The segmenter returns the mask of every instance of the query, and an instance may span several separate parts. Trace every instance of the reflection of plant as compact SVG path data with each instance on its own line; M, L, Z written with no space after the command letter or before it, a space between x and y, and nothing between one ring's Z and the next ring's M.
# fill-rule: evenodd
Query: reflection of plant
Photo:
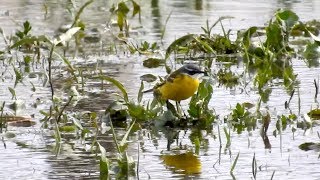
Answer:
M279 116L277 121L276 124L276 130L273 131L273 135L276 136L277 136L277 131L281 136L281 132L285 130L288 126L294 123L297 118L298 117L294 114L291 114L287 116L283 115ZM295 129L293 126L292 129L293 133L295 130Z

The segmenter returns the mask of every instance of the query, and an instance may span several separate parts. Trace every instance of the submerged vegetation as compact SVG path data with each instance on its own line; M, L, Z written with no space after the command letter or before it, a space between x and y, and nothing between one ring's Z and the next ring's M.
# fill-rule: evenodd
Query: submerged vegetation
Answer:
M120 41L114 47L118 46L127 53L138 54L145 58L142 66L149 69L161 67L165 67L167 73L173 72L171 64L182 64L186 61L198 64L208 72L203 79L196 94L187 103L165 106L155 98L146 98L147 94L143 93L146 86L153 86L155 82L163 81L163 77L159 78L153 74L142 75L139 89L134 99L129 94L126 85L97 65L93 68L86 68L72 60L72 53L80 51L83 47L88 27L81 19L84 9L95 1L89 0L78 9L69 10L73 16L73 21L70 26L58 36L49 38L46 34L38 35L32 34L32 24L26 20L14 35L8 36L1 30L5 44L0 53L3 68L1 77L5 82L4 75L8 72L14 80L13 86L8 88L12 98L12 114L5 111L6 102L2 102L0 108L0 132L5 132L12 117L17 117L16 112L20 107L19 100L15 88L19 84L32 86L32 92L37 92L32 78L38 78L44 87L49 87L50 93L50 104L44 108L39 108L42 119L42 127L53 131L55 140L55 152L58 157L62 145L66 140L67 134L73 134L75 139L90 141L91 153L98 155L100 171L100 179L118 178L139 177L139 153L136 160L127 152L130 137L133 133L138 134L147 129L151 131L162 132L168 140L167 149L168 153L164 153L160 156L165 165L176 171L183 171L188 175L199 174L201 170L201 164L198 157L200 150L208 146L207 136L218 136L221 149L222 145L220 127L222 127L226 137L225 150L229 149L231 145L231 131L241 134L246 131L251 133L260 128L266 150L271 148L267 133L271 121L275 121L274 136L281 136L281 132L290 127L293 133L299 128L306 130L313 126L315 119L319 119L319 109L313 109L307 114L311 121L301 119L302 115L291 113L271 117L267 108L263 108L263 103L267 103L272 92L273 85L278 84L284 88L290 98L285 107L290 109L290 100L295 93L299 95L299 78L293 67L293 62L298 57L304 59L306 66L311 67L318 66L320 41L318 37L320 23L316 21L301 22L296 14L289 10L278 10L273 17L265 27L252 27L238 32L234 35L232 30L224 30L223 21L232 17L222 17L212 24L208 20L202 34L189 34L178 38L166 48L156 43L144 42L135 44L128 41L131 29L128 19L133 18L140 18L141 8L135 0L117 2L110 9L110 22L115 20L119 31L115 38ZM239 102L224 116L217 113L212 105L215 86L221 86L227 89L233 89L240 86L245 92L247 88L252 88L259 96L258 102ZM82 110L76 105L80 101L87 98L90 91L86 83L95 80L102 93L107 92L117 94L110 103L100 109L103 113ZM171 146L181 131L186 129L191 131L189 138L192 145L181 145L172 150ZM99 136L107 133L111 134L116 151L112 154L108 152ZM319 149L319 143L305 143L299 147L304 150ZM238 159L241 155L240 151L234 159L229 172L233 178ZM252 164L254 180L257 175L257 164L256 159L254 155ZM223 34L213 34L211 30L217 26L222 26ZM213 67L217 61L222 64L218 70ZM241 71L234 69L235 65L243 67ZM64 83L59 82L59 76L63 76ZM117 131L124 131L123 136L119 136ZM37 109L37 101L33 105ZM166 52L163 57L160 52ZM218 126L218 132L213 131Z

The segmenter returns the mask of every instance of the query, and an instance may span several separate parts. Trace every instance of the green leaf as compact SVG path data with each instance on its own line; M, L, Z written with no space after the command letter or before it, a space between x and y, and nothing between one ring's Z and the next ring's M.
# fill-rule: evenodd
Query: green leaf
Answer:
M133 16L132 14L133 18L138 12L140 15L141 10L140 5L139 5L133 0L130 1L133 3Z
M126 15L130 10L126 4L124 3L126 2L120 2L118 5L118 10L116 11L123 13L123 15Z
M314 43L308 43L304 52L303 53L303 57L308 60L315 60L315 62L319 65L318 59L320 56L320 52L318 50L319 46L316 42Z
M122 93L123 97L125 101L125 102L129 103L128 95L126 90L124 86L120 82L115 79L108 76L100 76L100 78L109 82L116 86Z
M307 113L308 115L309 116L314 119L320 119L320 109L314 109Z
M32 28L29 22L30 21L25 21L23 24L24 28L24 32L23 32L26 36Z
M183 36L177 39L170 44L166 51L166 54L165 59L167 59L174 50L179 46L184 46L188 44L192 41L198 36L194 34L189 34L184 36Z
M285 11L281 11L276 14L281 20L285 21L286 24L288 28L291 28L299 19L299 18L293 11L289 10L283 10Z
M270 50L278 52L278 51L282 49L283 45L284 34L283 36L281 28L278 23L272 22L274 23L270 23L268 27L266 28L267 38L265 47L270 48Z
M124 14L122 12L118 12L117 15L117 23L120 30L121 32L123 29L124 23L125 19L126 19Z

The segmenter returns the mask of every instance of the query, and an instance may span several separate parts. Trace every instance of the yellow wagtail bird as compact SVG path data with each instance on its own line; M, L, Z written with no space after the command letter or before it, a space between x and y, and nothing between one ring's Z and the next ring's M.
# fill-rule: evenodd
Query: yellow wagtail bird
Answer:
M159 97L161 100L165 100L168 107L169 101L167 100L173 100L177 102L178 104L182 100L188 99L189 98L194 95L197 90L199 85L199 81L197 77L196 76L200 74L205 72L200 70L200 68L195 65L189 64L187 64L173 72L167 77L165 81L155 86L153 89L145 91L143 92L149 92L153 91L155 96L155 97Z

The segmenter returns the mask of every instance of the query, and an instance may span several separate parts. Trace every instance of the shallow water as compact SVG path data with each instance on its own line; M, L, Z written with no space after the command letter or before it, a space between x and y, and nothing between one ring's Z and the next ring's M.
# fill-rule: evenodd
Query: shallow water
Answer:
M298 119L302 121L302 116L318 105L314 99L315 89L313 83L313 79L319 79L319 68L307 68L303 60L293 59L294 71L298 74L301 109L299 109L297 92L293 97L289 109L285 109L284 103L290 97L281 86L275 84L272 88L272 93L267 104L262 104L262 109L269 109L272 119L268 133L271 149L266 149L259 132L260 128L251 132L231 133L231 148L225 149L226 140L223 131L223 124L219 127L222 138L222 148L218 139L218 126L214 126L213 134L208 135L202 131L207 146L202 146L199 153L199 157L202 167L199 174L187 175L164 165L160 156L167 152L167 133L163 130L157 134L146 129L130 137L131 141L128 152L136 161L139 142L139 178L144 179L193 179L231 179L230 169L235 158L239 152L239 158L233 174L238 179L252 179L252 160L255 153L258 168L257 179L270 179L275 170L274 179L318 179L320 175L318 168L319 160L319 152L311 151L304 152L297 147L301 144L307 142L320 142L317 134L320 130L318 125L306 131L299 129L293 134L290 125L280 136L274 137L271 132L276 129L275 124L278 115L293 113L300 115ZM37 125L30 127L9 127L7 131L16 135L10 139L7 134L2 134L3 144L0 148L0 177L7 179L97 179L99 175L98 164L95 155L90 153L90 140L82 142L66 135L60 155L56 156L54 150L54 139L50 136L53 132L41 129L39 109L47 109L51 99L49 89L42 86L43 80L40 76L35 79L26 77L26 82L33 82L36 88L36 92L31 91L30 83L20 84L16 87L17 98L23 101L26 107L21 115L33 115ZM206 19L213 23L221 16L233 16L234 18L223 22L224 28L233 30L234 35L237 30L255 26L261 26L267 23L277 9L282 8L289 8L296 12L302 21L317 19L320 12L320 1L315 0L301 1L256 1L250 0L232 1L212 0L186 1L182 0L160 1L155 0L149 1L141 0L142 8L142 24L133 19L133 31L132 42L138 42L142 40L153 41L160 41L161 31L164 27L166 19L172 10L166 29L163 43L168 44L177 38L188 33L201 33L200 27L205 25ZM143 56L127 55L113 55L105 51L111 38L110 32L105 25L108 15L109 2L95 1L85 12L83 19L90 27L95 27L101 32L102 44L88 44L86 50L76 58L79 64L97 64L109 75L113 76L127 87L131 99L136 96L140 83L132 83L142 75L148 73L164 76L165 72L164 68L149 69L143 68L142 63ZM56 34L58 27L71 22L70 17L65 9L66 3L62 1L44 1L38 0L21 2L17 0L3 0L0 4L0 26L6 34L12 34L23 21L30 20L35 34L45 34L52 37ZM241 85L233 89L227 89L223 87L215 87L211 104L222 120L238 102L249 102L254 104L258 102L259 96L255 89L246 88L247 93L243 93ZM77 110L103 110L112 99L113 90L102 91L97 88L98 82L89 81L88 98L78 103ZM173 153L175 149L193 149L189 136L194 130L175 130L178 136L170 147ZM14 77L6 72L0 87L0 102L12 103L11 96L7 88L14 85ZM111 155L115 151L110 132L97 137ZM213 31L221 34L221 29L218 25ZM57 78L56 82L59 86L64 79ZM213 70L218 69L220 64L215 62ZM40 99L36 109L31 106ZM46 2L48 13L44 11L44 2ZM4 47L4 42L0 40L0 47ZM145 99L151 98L151 95L146 95ZM124 133L120 131L119 135Z

